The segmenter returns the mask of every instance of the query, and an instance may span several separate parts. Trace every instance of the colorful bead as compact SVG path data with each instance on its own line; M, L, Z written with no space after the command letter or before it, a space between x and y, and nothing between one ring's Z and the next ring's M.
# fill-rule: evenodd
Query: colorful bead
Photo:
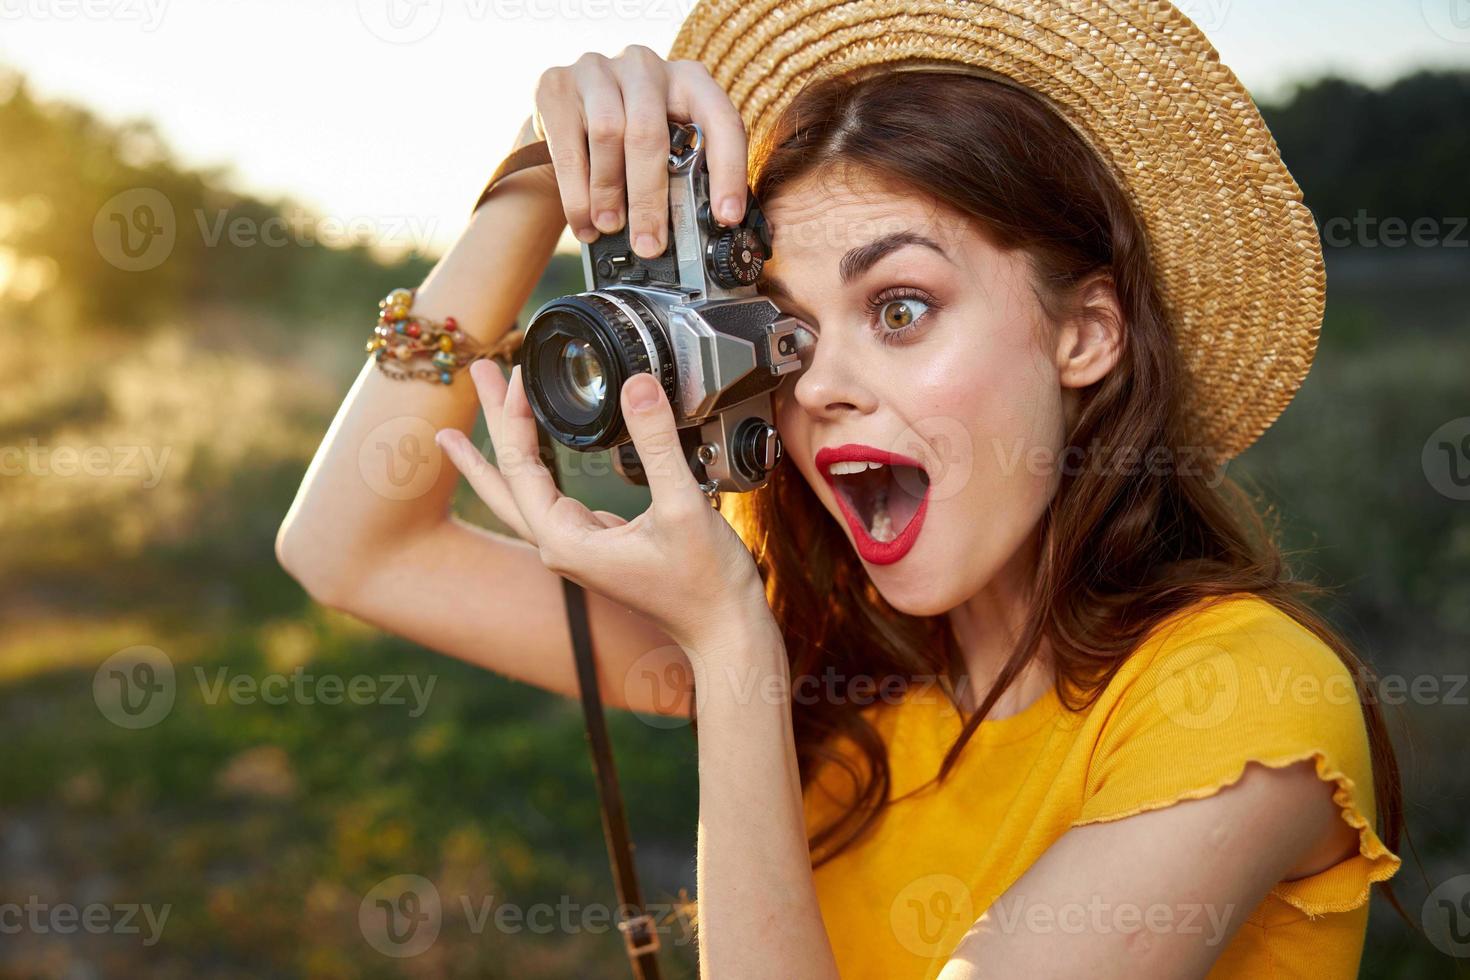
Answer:
M407 288L396 288L388 294L387 300L390 305L403 306L407 306L411 304L413 299L413 295Z
M402 335L405 331L406 323L399 321L395 326L395 332Z
M417 323L410 322L405 331L410 337L419 337L421 333L421 329Z
M440 373L439 379L443 384L447 385L451 383L452 377L448 371Z
M452 351L454 347L454 342L452 338L446 335L439 338L438 343L440 350L445 351Z
M457 320L453 317L447 317L443 323L448 331L453 332L458 329Z

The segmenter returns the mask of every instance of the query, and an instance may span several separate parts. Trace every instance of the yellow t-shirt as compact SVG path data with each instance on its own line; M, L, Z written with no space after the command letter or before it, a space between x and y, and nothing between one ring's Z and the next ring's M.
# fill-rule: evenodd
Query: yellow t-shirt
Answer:
M1091 707L1075 714L1064 709L1054 689L1013 716L982 722L944 782L897 800L931 778L961 728L959 716L938 688L913 687L901 703L866 708L889 750L893 799L865 838L813 872L821 910L843 980L934 978L972 923L1068 829L1210 795L1237 781L1251 759L1275 767L1314 757L1318 777L1333 784L1343 819L1359 830L1360 852L1311 877L1278 883L1226 946L1210 977L1356 977L1366 929L1370 883L1392 877L1401 862L1377 837L1368 735L1351 676L1332 650L1295 620L1255 596L1240 594L1198 604L1167 619L1140 644ZM1054 909L1055 920L1032 919L1030 928L1076 929L1079 922L1130 931L1142 928L1134 915L1170 913L1151 926L1216 934L1223 925L1183 905L1157 911L1102 908ZM804 796L808 828L826 821L850 779L829 764Z

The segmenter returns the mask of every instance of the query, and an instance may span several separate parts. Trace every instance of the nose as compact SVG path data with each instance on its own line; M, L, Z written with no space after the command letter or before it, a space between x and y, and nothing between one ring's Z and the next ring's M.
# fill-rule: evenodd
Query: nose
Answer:
M798 404L813 417L833 420L873 412L877 406L876 394L863 380L865 373L857 362L853 351L846 349L834 330L828 330L826 336L815 342L808 356L809 364L797 379L793 394Z

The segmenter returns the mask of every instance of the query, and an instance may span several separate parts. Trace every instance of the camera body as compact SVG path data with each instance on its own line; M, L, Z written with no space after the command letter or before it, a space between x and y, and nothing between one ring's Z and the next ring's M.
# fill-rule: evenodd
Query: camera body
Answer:
M772 394L785 376L800 370L795 321L754 288L770 249L770 234L758 204L747 187L747 210L739 226L723 226L712 215L702 132L696 124L670 123L668 248L658 257L642 259L630 247L627 227L581 246L586 291L549 300L531 316L519 354L524 387L534 415L551 438L581 452L612 450L614 468L630 483L647 484L620 410L621 386L636 372L650 373L665 387L687 461L706 494L757 490L782 458L781 443L774 424Z

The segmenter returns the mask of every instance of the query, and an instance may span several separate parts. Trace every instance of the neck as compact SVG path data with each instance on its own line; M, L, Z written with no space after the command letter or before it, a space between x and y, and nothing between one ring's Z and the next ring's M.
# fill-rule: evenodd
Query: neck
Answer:
M964 681L960 689L960 706L966 713L973 712L988 695L1003 667L1015 649L1032 597L1031 585L1034 581L1037 564L1037 540L1034 534L989 581L969 599L948 613L963 661ZM986 718L1000 719L1018 713L1040 698L1054 681L1047 644L1043 641L1041 648L992 707Z

